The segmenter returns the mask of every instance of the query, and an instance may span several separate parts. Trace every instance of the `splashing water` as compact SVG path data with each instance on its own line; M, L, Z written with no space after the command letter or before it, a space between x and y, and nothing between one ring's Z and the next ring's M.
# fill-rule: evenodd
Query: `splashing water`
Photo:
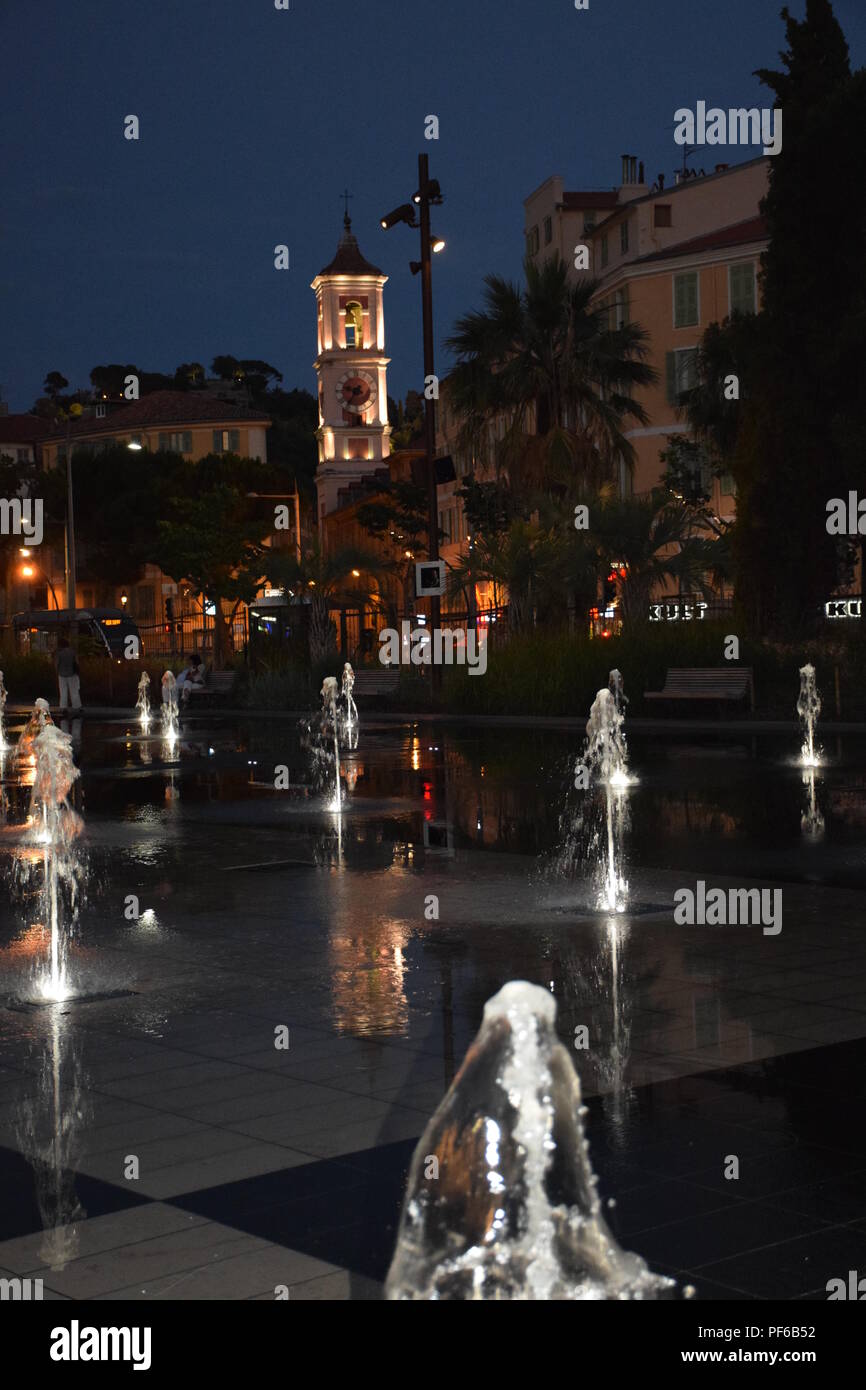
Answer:
M5 685L3 672L0 670L0 753L7 751L9 745L6 740L5 731L5 709L7 701L7 691Z
M168 670L163 675L161 684L162 700L161 720L164 738L171 749L176 743L179 731L178 698L176 679L172 671Z
M527 1300L649 1300L674 1296L674 1281L653 1274L639 1256L621 1250L603 1219L582 1122L585 1114L578 1079L569 1056L555 1034L556 1002L544 988L523 982L510 982L485 1004L483 1023L455 1079L424 1132L413 1157L395 1253L385 1285L388 1300L522 1301ZM428 1176L430 1155L436 1155L441 1166L435 1182Z
M817 722L821 709L821 702L816 685L816 674L814 666L808 663L799 669L800 681L800 689L796 707L804 732L804 740L801 750L801 764L805 767L820 767L820 755L815 743L815 733Z
M49 961L37 978L37 994L43 999L58 1002L68 998L66 971L69 943L77 918L79 894L83 871L74 845L82 826L81 819L69 804L68 796L79 773L74 764L71 738L48 721L33 740L35 770L27 828L24 841L26 849L18 867L25 878L31 879L41 870L39 898L42 927L49 932Z
M135 708L139 711L139 721L142 728L145 732L149 728L150 718L150 705L149 692L150 678L148 672L143 672L138 683L138 696Z
M343 669L341 694L344 704L344 720L345 726L349 731L358 723L358 711L353 696L353 689L355 681L354 671L350 663L346 662Z
M321 691L322 703L322 721L323 733L330 729L333 741L334 759L334 798L330 809L338 813L342 811L342 804L340 774L340 759L337 703L338 693L337 678L333 676L324 678Z
M584 757L593 781L603 787L605 811L600 864L597 874L599 885L597 905L600 909L612 912L623 912L626 906L627 886L623 873L623 845L626 819L624 793L632 781L627 771L627 753L624 729L624 715L617 706L617 700L610 688L599 691L592 706L587 726L587 739ZM622 680L619 676L619 694L622 701Z

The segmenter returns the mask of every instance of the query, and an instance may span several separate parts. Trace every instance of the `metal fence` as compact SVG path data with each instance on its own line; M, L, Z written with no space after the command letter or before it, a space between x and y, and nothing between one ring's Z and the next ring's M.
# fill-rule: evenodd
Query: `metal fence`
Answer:
M202 613L181 615L163 623L138 624L144 656L181 656L199 652L205 660L212 659L214 646L214 616ZM245 652L248 637L247 610L243 606L234 616L230 635L231 653Z

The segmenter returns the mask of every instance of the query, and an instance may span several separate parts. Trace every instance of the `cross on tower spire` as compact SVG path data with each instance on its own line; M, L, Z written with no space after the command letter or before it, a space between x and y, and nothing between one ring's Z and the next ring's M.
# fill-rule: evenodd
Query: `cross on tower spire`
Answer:
M349 231L351 227L351 222L348 205L350 198L355 197L346 190L339 196L345 200L345 206L344 225L346 230Z

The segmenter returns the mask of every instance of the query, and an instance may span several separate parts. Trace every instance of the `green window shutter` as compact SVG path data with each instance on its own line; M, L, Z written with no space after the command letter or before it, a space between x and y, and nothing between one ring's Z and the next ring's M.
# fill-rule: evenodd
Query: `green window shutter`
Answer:
M218 454L222 452L222 432L214 429L213 434L213 452Z
M731 312L754 313L755 307L755 293L754 264L750 262L744 264L732 266L730 272L730 306Z
M698 285L696 272L675 276L674 282L674 327L681 327L698 325Z
M666 395L667 403L674 406L677 402L676 360L674 351L668 351L665 355L666 387Z
M229 433L229 443L230 451L236 454L240 452L240 430L231 430Z
M694 348L679 352L678 357L678 390L681 392L693 389L697 384L697 352Z
M181 441L183 453L192 453L192 435L191 431L183 432Z
M159 433L158 438L158 447L159 451L168 451L170 448L170 436L166 433Z

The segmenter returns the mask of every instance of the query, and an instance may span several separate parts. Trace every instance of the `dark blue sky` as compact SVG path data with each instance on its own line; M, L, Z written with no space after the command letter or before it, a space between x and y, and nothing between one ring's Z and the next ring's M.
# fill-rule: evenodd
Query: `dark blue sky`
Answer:
M681 152L673 141L673 112L702 98L721 107L770 103L751 70L776 63L783 40L780 0L593 0L585 13L566 0L297 0L288 13L260 0L5 0L0 18L2 165L0 204L0 385L11 410L29 409L47 370L61 370L74 386L85 386L94 363L135 361L142 369L170 371L182 360L209 362L217 352L265 358L284 373L286 387L314 389L315 303L309 281L333 255L341 228L340 191L348 184L355 230L364 253L391 276L385 292L390 394L401 395L421 381L420 287L407 265L417 254L417 234L403 227L384 234L377 218L415 191L418 151L426 149L447 198L433 225L449 242L435 264L437 342L449 331L457 315L478 303L482 276L492 270L518 277L523 250L523 198L552 173L562 173L567 187L610 187L619 181L621 152L637 153L651 179L680 165ZM866 61L865 0L835 0L855 67ZM440 141L424 142L423 121L428 112L440 117ZM273 246L290 246L291 270L273 269ZM140 116L141 140L123 139L123 117ZM790 0L794 14L802 18L806 0Z

